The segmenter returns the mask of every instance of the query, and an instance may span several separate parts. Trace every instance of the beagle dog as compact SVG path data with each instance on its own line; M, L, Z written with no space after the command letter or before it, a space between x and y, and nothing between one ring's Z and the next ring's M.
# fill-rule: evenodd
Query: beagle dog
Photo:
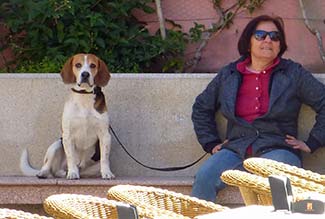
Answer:
M110 169L109 157L111 146L111 136L109 132L109 118L104 94L101 90L108 82L110 78L110 73L105 63L93 54L77 54L68 59L61 70L61 75L62 79L65 84L73 84L70 95L65 103L62 118L62 138L49 146L45 156L43 165L39 171L30 165L28 156L27 149L24 150L20 159L20 168L23 174L29 176L36 176L40 178L55 177L65 177L68 179L78 179L81 177L87 177L100 176L104 179L110 179L115 177Z

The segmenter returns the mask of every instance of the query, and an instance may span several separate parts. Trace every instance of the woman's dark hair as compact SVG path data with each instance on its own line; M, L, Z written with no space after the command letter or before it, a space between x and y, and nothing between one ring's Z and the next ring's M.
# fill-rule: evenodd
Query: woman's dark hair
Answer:
M280 58L287 49L287 45L286 43L283 25L283 20L279 17L273 17L266 15L262 15L257 17L256 17L249 22L246 26L242 33L238 42L238 50L239 54L245 57L251 56L250 55L250 46L251 48L250 41L251 37L256 29L256 28L260 22L273 22L277 28L279 32L280 36L280 51L278 55Z

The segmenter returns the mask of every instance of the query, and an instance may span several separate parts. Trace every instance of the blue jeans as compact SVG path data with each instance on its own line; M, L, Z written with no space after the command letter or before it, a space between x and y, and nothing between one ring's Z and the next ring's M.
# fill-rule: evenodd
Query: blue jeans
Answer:
M237 169L244 170L243 165L243 159L236 153L230 150L226 149L222 149L207 159L199 169L195 177L191 195L198 198L214 202L216 202L217 195L220 190L226 187L226 184L221 181L220 177L222 173L226 170L233 169ZM285 163L296 166L301 167L301 161L297 155L287 150L281 149L276 149L261 155L260 157L267 158Z

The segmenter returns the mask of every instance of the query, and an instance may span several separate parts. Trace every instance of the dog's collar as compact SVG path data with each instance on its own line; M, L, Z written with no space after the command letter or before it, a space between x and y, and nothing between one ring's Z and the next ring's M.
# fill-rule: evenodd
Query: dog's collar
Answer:
M76 88L71 88L72 91L80 94L96 94L100 92L101 92L101 87L96 86L92 91L80 90L74 89Z

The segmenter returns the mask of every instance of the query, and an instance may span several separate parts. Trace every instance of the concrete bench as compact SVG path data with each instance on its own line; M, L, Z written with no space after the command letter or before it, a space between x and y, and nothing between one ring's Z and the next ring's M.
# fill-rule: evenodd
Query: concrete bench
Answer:
M108 188L113 185L120 184L132 184L151 185L189 194L194 176L202 161L194 166L184 170L173 172L160 172L147 169L134 162L122 149L114 139L112 143L111 164L112 170L117 178L110 181L98 179L85 179L74 181L70 181L63 179L54 179L40 180L36 178L22 177L19 168L19 159L21 151L27 147L29 151L32 165L40 168L47 146L60 137L61 116L64 100L69 91L69 86L63 84L58 74L0 74L0 113L1 117L0 130L0 146L2 150L0 154L0 205L17 204L40 204L48 195L63 192L77 192L105 196ZM112 126L122 142L133 156L147 165L156 167L179 166L191 163L203 154L201 147L197 142L191 120L191 109L194 99L206 86L214 76L213 74L113 74L110 82L104 91L107 98ZM308 107L303 106L299 120L299 137L306 140L307 134L314 122L314 113ZM304 156L304 167L324 174L324 150L319 150L316 154ZM237 188L228 188L219 195L218 202L226 205L243 204ZM223 137L226 124L224 119L218 114L219 128ZM320 81L325 82L325 74L314 74Z
M158 187L186 194L190 194L193 178L191 177L118 177L112 180L90 179L71 180L59 179L38 179L35 177L26 177L20 176L16 177L10 176L2 176L0 179L0 187L1 201L0 205L26 204L33 205L39 205L43 203L44 199L50 195L62 193L90 194L101 197L105 197L109 188L115 185L126 184L150 186ZM237 188L233 187L230 187L221 192L218 202L221 204L230 204L239 205L243 203Z

